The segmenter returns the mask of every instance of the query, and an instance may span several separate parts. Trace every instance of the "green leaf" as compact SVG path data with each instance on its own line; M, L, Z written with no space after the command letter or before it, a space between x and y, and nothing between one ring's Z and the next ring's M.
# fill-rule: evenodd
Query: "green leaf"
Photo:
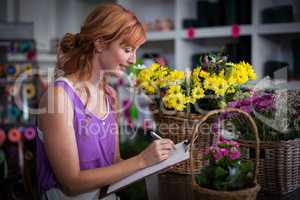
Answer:
M195 176L196 182L197 184L203 186L208 186L210 183L206 176L198 175Z
M225 179L228 173L226 170L219 166L217 168L216 166L215 173L215 178L218 179Z
M251 161L249 160L246 161L241 164L241 165L240 169L243 174L247 174L247 173L252 171L253 169L253 165Z

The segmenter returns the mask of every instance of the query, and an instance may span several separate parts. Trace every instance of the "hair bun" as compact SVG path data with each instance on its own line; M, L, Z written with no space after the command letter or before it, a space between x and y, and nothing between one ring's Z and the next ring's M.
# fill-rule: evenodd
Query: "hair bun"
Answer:
M65 53L66 53L72 49L76 48L76 34L66 33L60 43L61 50Z

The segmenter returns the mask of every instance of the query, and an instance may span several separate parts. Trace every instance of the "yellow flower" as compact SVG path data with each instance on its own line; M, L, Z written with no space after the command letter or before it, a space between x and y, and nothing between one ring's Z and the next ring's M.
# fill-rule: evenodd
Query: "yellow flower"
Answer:
M237 63L239 64L235 64L235 67L233 75L236 80L236 83L239 84L243 84L247 82L248 80L248 74L247 70L243 64Z
M171 109L173 108L171 104L170 99L171 99L169 95L165 95L162 99L165 107Z
M229 87L226 92L229 94L235 93L235 91L236 91L234 87Z
M165 87L168 85L168 81L166 77L168 73L168 69L165 67L163 68L161 68L158 72L158 85L160 88Z
M228 86L227 81L222 78L218 77L217 79L216 77L216 88L215 93L220 96L224 96L228 88Z
M156 91L156 87L152 84L150 83L152 82L144 81L146 82L142 82L141 84L144 89L145 89L146 93L150 94L154 94Z
M153 71L153 72L160 68L161 65L157 63L153 63L149 66L149 70Z
M185 95L181 94L178 94L176 95L172 98L171 103L174 109L179 111L183 111L186 107L186 99Z
M183 111L186 107L187 99L186 101L186 96L181 93L179 93L175 95L166 95L163 97L163 101L164 105L168 108L174 109L179 111Z
M204 81L204 87L206 90L210 90L214 91L216 95L221 96L225 95L226 91L229 86L226 80L222 78L215 75L212 76L208 78Z
M256 75L252 67L249 63L244 63L246 62L242 61L239 63L235 64L236 72L236 79L238 84L242 84L246 83L249 79L254 80L256 80Z
M213 75L212 77L208 77L208 78L204 80L204 89L207 90L212 90L214 91L218 88L215 86L218 86L214 83L216 83L216 79Z
M167 94L170 95L176 95L180 93L181 93L181 86L179 85L173 85L169 86L169 89L167 90Z
M199 99L204 97L204 90L200 87L196 87L192 89L192 95L193 99Z
M199 82L200 81L199 74L201 70L200 67L196 67L192 72L192 76L191 74L192 80L194 80L195 82Z
M210 77L209 76L209 73L205 71L201 70L199 74L200 77L205 79L206 78Z
M183 71L175 70L173 72L172 70L170 74L167 78L168 80L174 82L181 81L179 80L184 80L185 76Z
M245 65L247 69L248 73L248 77L252 80L256 80L257 76L256 78L256 73L254 71L252 67L249 63L245 63Z
M169 73L169 69L170 70L168 67L162 66L156 63L153 63L148 67L140 71L140 72L137 78L137 82L141 85L143 86L147 93L153 94L153 87L156 89L161 88L167 86L168 82L168 81L166 78ZM152 84L151 85L151 86L148 85Z
M189 97L186 97L186 103L188 103L195 104L197 99L191 96L187 96Z

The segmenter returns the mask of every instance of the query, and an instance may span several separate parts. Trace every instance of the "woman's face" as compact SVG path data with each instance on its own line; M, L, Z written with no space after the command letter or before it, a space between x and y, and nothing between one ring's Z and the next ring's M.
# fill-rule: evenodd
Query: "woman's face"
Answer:
M130 64L134 64L136 61L136 50L137 50L139 46L137 47L127 46L123 44L121 39L118 40L114 41L111 43L99 53L99 63L101 67L101 70L105 72L103 73L106 75L114 75L119 77L122 76L127 69Z

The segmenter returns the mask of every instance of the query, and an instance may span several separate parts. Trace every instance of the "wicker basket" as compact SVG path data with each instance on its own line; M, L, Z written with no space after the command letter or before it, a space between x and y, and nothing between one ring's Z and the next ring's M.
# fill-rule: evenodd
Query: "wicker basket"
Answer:
M293 191L300 187L300 139L295 139L295 140L272 142L260 142L260 153L261 151L258 179L258 183L262 186L262 190L266 193L279 194L285 194ZM250 141L240 140L239 142L244 145L250 147L251 149L255 149L255 145L254 141ZM248 152L247 159L251 158L250 157L250 152Z
M195 175L196 174L192 173L192 185L194 193L195 199L218 200L222 199L223 200L255 200L260 189L260 185L257 182L258 171L259 161L259 137L256 125L254 121L250 115L238 109L230 108L225 109L216 110L210 112L202 118L195 128L193 132L193 138L191 144L191 150L196 148L195 143L202 134L199 128L201 125L203 123L211 117L225 112L236 112L245 116L249 121L255 134L256 141L255 145L256 149L256 155L254 177L254 182L253 187L235 191L219 191L202 187L197 184L195 180ZM191 168L193 168L194 157L190 157L191 164ZM199 148L198 151L202 151Z
M152 112L154 119L156 123L157 129L161 135L165 138L171 139L174 143L178 143L183 141L192 139L192 132L197 123L206 115L188 113L172 111L168 112L163 112L158 109L156 105L153 104L149 106ZM202 155L199 151L193 150L191 154L194 159L194 166L192 170L190 167L190 160L185 161L172 167L169 171L180 174L192 174L192 172L198 172L203 164ZM210 122L202 125L201 129L206 131L204 132L207 134L203 134L199 139L199 143L197 144L197 148L204 149L217 142L217 136L210 131L212 127Z

